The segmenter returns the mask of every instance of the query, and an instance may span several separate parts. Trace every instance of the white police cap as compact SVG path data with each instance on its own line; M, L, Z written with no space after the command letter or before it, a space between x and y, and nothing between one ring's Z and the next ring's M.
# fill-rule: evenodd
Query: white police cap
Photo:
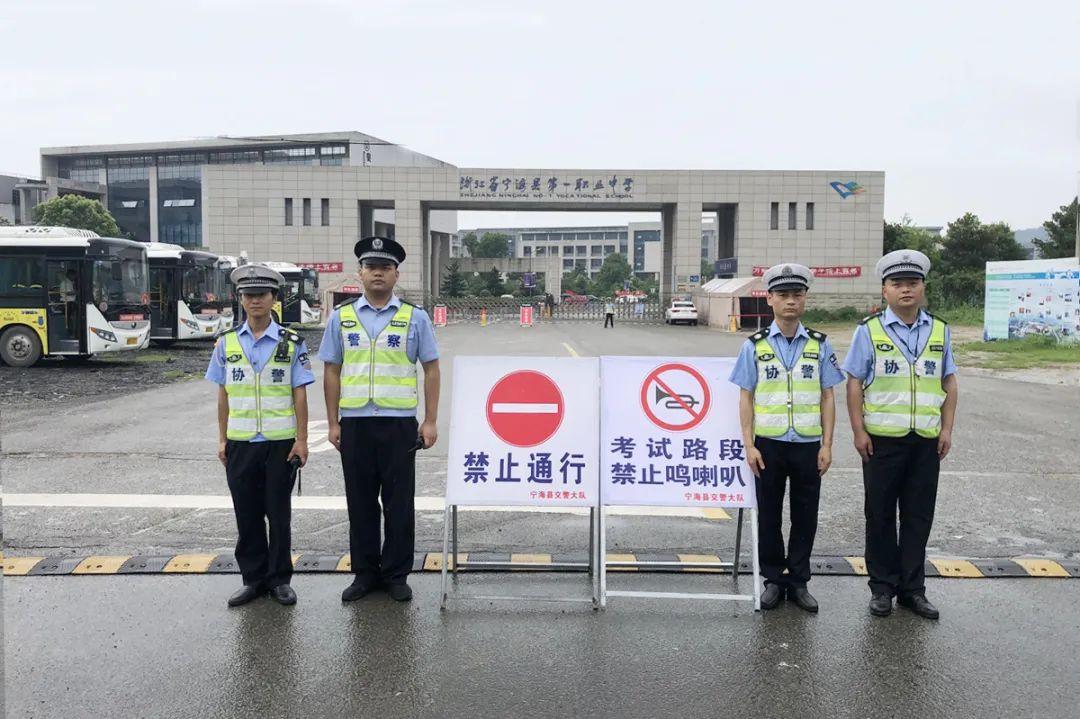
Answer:
M928 257L920 251L909 249L901 249L886 254L877 262L875 270L878 277L883 281L890 278L899 279L906 278L925 279L931 267L931 263Z
M782 263L770 267L763 275L763 282L767 291L773 291L797 289L807 290L813 280L813 273L809 268L803 265L794 263Z
M231 271L230 278L239 293L251 293L256 294L266 292L277 292L285 280L283 276L275 270L257 263L248 263L240 266Z

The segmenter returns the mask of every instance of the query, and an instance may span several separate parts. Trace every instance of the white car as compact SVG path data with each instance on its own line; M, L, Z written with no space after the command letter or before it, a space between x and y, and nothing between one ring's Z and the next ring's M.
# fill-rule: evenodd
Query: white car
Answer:
M671 305L665 312L665 323L670 324L676 324L682 322L694 325L698 325L698 314L695 306L691 301L678 300L674 300Z

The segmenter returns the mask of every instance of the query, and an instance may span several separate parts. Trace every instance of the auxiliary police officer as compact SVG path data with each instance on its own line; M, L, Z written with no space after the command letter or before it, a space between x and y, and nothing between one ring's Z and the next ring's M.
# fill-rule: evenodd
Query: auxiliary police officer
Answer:
M361 239L353 250L359 260L363 297L339 305L328 321L318 353L324 364L324 389L329 425L329 439L341 454L350 526L350 550L354 580L341 596L346 603L360 598L382 586L394 601L408 601L413 595L406 581L413 564L415 523L414 506L416 449L431 447L437 440L436 426L440 386L438 351L431 321L424 310L398 298L393 292L406 254L400 244L383 236ZM424 423L417 425L416 412L419 402L417 360L424 367ZM380 496L385 523L385 540L380 548Z
M818 603L806 588L810 577L810 562L817 525L821 477L830 468L835 412L833 387L844 381L827 336L801 324L808 289L814 278L810 269L800 264L784 263L769 268L762 277L774 318L769 327L750 336L743 346L729 380L740 387L740 416L748 463L754 472L759 516L759 554L766 586L761 598L762 609L774 609L786 596L804 611L818 612ZM786 554L782 528L784 495L788 479L791 524Z
M933 521L940 464L950 450L959 389L948 324L922 309L930 261L923 253L913 250L897 250L882 257L876 267L887 309L864 319L855 330L850 350L841 368L848 374L847 402L856 448L862 458L865 496L866 538L865 556L872 596L868 609L876 616L888 616L892 610L892 598L896 595L898 603L924 618L937 619L940 613L925 597L925 550ZM898 534L896 520L898 507L900 520Z
M291 495L295 474L291 461L302 466L307 461L307 427L308 415L306 386L314 381L306 348L300 336L278 325L269 314L284 277L273 269L256 264L247 264L233 270L229 278L235 285L247 319L242 325L219 335L205 378L218 384L219 459L225 466L239 534L234 554L245 585L228 599L229 606L241 606L266 593L282 605L296 604L296 595L290 585L293 567L291 553Z

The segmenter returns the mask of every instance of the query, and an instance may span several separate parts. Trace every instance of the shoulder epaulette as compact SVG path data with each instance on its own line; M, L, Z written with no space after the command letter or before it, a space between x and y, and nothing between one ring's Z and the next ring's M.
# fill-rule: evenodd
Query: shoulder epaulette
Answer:
M340 302L334 306L335 310L345 306L354 302L355 302L356 298L354 296L349 298L345 299Z
M809 336L816 341L821 342L825 341L827 336L826 334L811 328L806 327L806 330Z
M875 318L879 317L883 315L883 310L878 312L870 315L862 319L859 324L865 324L871 320Z
M944 319L924 310L924 312L934 320L940 321L941 322L946 325L948 325L948 322Z
M769 329L765 328L753 334L748 338L750 341L755 343L761 340L766 339L769 335Z
M420 305L405 300L401 300L401 304L410 306L416 309L422 309L424 308Z
M283 340L288 340L296 344L298 344L303 341L300 335L287 328L281 328L279 335L279 338Z

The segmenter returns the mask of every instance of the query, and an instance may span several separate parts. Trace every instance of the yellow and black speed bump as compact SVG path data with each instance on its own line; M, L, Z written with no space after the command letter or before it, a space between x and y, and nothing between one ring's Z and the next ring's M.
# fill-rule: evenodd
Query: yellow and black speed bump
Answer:
M232 554L193 553L173 555L115 555L2 557L3 575L10 576L112 575L127 574L233 574L239 571ZM962 578L1080 578L1080 561L1025 557L1007 558L934 558L926 560L927 577ZM586 570L588 558L585 552L549 553L468 552L461 555L462 571L479 572L528 571L581 572ZM721 566L722 556L713 553L698 552L617 552L608 555L609 561L643 564L611 566L610 571L730 573L730 568ZM350 557L347 553L304 553L294 555L294 571L298 573L352 572ZM865 561L860 556L816 556L811 559L812 574L828 576L867 576ZM436 572L442 569L441 552L424 552L414 555L413 572ZM739 562L740 574L750 574L754 570L751 561L744 559Z

